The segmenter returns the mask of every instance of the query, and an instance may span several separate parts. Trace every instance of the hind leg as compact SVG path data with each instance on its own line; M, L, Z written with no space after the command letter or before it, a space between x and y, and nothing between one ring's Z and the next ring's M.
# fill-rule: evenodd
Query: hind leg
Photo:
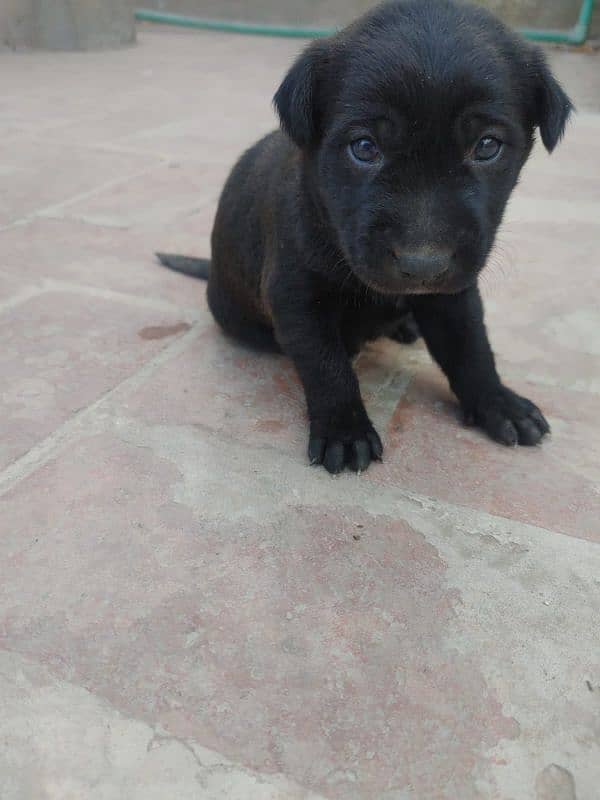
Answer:
M352 357L357 354L365 343L382 337L386 337L404 344L410 344L416 341L421 335L412 311L404 308L400 308L395 304L383 305L377 304L370 307L366 307L359 311L352 309L345 317L342 332L348 354Z
M420 338L421 334L415 318L411 311L407 311L397 322L388 337L402 344L412 344Z
M281 352L281 348L276 341L273 328L242 302L238 302L235 297L228 288L221 285L216 274L212 271L208 285L207 296L209 307L215 319L226 334L255 349L270 352Z

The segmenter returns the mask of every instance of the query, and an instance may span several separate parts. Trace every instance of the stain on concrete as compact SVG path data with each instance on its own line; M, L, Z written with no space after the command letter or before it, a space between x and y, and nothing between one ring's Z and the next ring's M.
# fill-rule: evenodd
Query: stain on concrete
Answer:
M575 782L573 776L570 771L556 764L550 764L541 771L537 776L535 785L536 793L536 800L577 800Z
M191 327L189 323L184 322L180 322L172 325L150 326L142 329L137 333L143 340L154 340L166 338L172 336L188 331Z

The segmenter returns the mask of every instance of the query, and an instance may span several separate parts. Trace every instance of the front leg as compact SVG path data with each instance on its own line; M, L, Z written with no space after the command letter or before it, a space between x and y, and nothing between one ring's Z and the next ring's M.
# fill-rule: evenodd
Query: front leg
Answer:
M271 294L271 304L277 339L284 352L292 358L304 388L310 424L308 455L311 464L322 464L331 474L341 472L346 465L357 471L365 470L372 460L381 458L384 447L367 414L360 393L359 385L342 338L342 312L335 299L318 293L315 288L303 286L291 289L281 287Z
M467 422L479 425L494 439L507 445L537 445L550 428L542 413L532 402L518 395L503 385L496 370L494 357L488 339L484 321L483 306L477 285L455 295L434 295L414 296L410 301L418 324L430 352L448 377L452 389L461 403Z

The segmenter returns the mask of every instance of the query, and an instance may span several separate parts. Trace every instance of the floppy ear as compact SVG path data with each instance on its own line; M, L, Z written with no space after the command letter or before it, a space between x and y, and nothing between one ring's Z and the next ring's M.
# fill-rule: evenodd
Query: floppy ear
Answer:
M283 129L299 147L305 148L315 145L320 135L323 110L324 85L328 51L327 42L318 41L311 44L297 59L287 74L275 95L273 101Z
M574 108L569 98L551 72L542 53L536 49L534 66L535 70L534 78L535 84L534 93L535 115L535 123L539 128L543 143L548 152L552 152L562 137L569 117Z

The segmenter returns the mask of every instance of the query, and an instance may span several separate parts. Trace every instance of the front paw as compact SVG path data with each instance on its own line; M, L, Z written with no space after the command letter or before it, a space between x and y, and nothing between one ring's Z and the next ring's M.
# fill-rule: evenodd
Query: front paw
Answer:
M531 401L516 394L506 387L501 386L494 391L477 401L473 409L466 412L466 423L476 424L482 428L494 439L508 446L525 445L529 446L538 444L546 434L550 433L550 426L538 408Z
M337 411L311 420L308 454L311 465L321 464L332 474L337 474L347 466L351 469L358 472L366 470L372 460L381 460L383 449L381 440L369 419L364 409L352 409L341 412Z

